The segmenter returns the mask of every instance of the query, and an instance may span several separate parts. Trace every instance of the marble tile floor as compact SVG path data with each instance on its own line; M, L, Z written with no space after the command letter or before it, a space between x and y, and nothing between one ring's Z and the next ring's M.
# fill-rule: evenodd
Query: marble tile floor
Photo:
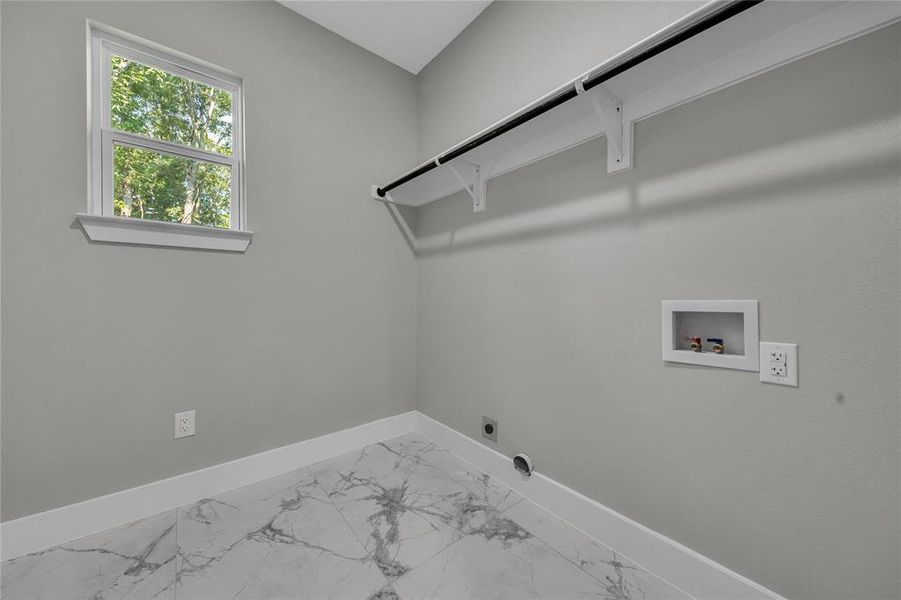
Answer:
M416 599L551 599L648 600L690 598L660 579L417 434L410 434L126 525L2 563L0 567L0 595L5 600L35 599L96 600L191 599L411 600Z

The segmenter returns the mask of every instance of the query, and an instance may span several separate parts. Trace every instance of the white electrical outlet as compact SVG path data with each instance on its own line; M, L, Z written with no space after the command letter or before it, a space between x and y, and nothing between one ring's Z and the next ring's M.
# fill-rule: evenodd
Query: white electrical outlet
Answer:
M798 353L796 344L760 342L760 382L794 387L798 387Z
M769 365L769 371L771 376L778 377L786 377L788 374L786 365L783 363L781 364L775 363Z
M195 435L195 411L192 410L178 413L175 413L174 430L174 438L177 439Z
M783 366L786 362L786 352L779 350L773 350L766 355L766 359L771 363L781 363Z

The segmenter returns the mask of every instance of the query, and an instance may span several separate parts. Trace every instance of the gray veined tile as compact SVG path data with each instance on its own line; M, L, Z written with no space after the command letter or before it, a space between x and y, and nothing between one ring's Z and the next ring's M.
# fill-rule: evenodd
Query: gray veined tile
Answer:
M378 443L313 465L309 467L332 500L337 502L356 499L368 493L366 486L357 484L358 480L375 479L381 481L390 481L409 471L414 464L411 458L398 453L383 443Z
M472 493L474 499L484 505L500 512L507 511L518 503L523 498L519 494L502 484L492 477L446 451L429 456L428 461L449 475Z
M395 588L402 599L456 600L463 598L474 600L529 599L561 600L566 599L591 599L608 600L619 597L609 595L600 583L568 561L505 515L494 513L480 528L441 552L395 582Z
M418 433L410 433L385 440L381 443L397 455L414 462L420 462L424 456L428 456L430 453L442 451L444 450L426 437Z
M522 499L520 495L480 470L433 443L423 436L416 434L411 434L383 442L386 446L393 449L400 454L415 456L416 463L424 467L436 469L449 476L471 492L481 502L490 507L502 512L509 509Z
M44 550L7 561L2 564L0 594L6 600L30 599L101 600L115 600L175 599L175 594L176 516L173 510Z
M510 518L600 582L605 588L609 598L617 600L629 600L642 599L653 600L672 599L687 600L689 597L614 551L532 502L524 500L506 514Z
M178 510L178 599L251 598L255 599L389 598L392 591L385 579L307 469L297 471L199 502Z
M321 484L385 575L391 578L398 577L458 539L461 535L455 524L458 520L458 503L468 496L468 491L441 471L420 465L415 452L411 453L383 444L376 444L356 452L312 466Z
M513 504L520 499L511 491L471 468L422 436L411 434L389 440L310 467L321 484L385 575L393 579L401 576L464 535L482 526L492 514Z

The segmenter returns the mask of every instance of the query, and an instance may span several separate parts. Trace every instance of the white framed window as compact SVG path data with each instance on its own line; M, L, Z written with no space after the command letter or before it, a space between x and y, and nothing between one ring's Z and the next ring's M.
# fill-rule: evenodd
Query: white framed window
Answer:
M246 228L243 141L243 80L222 68L89 21L89 210L77 216L92 241L130 243L244 251L252 236Z

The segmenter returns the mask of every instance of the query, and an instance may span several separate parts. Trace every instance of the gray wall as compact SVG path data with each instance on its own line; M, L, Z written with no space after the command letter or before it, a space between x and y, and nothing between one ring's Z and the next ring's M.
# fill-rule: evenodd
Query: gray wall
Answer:
M2 3L2 518L6 520L214 464L415 408L415 259L384 207L368 199L369 185L402 170L415 161L416 90L414 77L274 3ZM246 96L247 204L254 242L245 255L90 244L72 221L86 207L85 68L85 21L88 17L221 65L245 76ZM172 440L173 412L197 409L197 437Z
M487 212L473 216L469 199L461 194L420 209L416 233L422 248L419 263L419 405L421 411L477 439L481 414L498 418L500 452L528 451L539 471L791 598L899 598L899 500L901 316L899 312L899 126L900 28L895 26L800 61L636 125L634 171L607 177L604 140L589 143L489 182ZM559 10L529 3L496 3L422 73L420 149L431 153L523 104L527 81L508 91L493 76L528 80L539 52L557 42L574 44L558 52L558 78L547 82L547 65L540 65L534 96L568 78L591 62L578 36L552 39L542 23L564 30L594 18L596 30L607 32L603 7L562 5ZM800 388L761 385L753 373L662 363L660 356L660 301L687 298L759 298L761 339L800 344Z

